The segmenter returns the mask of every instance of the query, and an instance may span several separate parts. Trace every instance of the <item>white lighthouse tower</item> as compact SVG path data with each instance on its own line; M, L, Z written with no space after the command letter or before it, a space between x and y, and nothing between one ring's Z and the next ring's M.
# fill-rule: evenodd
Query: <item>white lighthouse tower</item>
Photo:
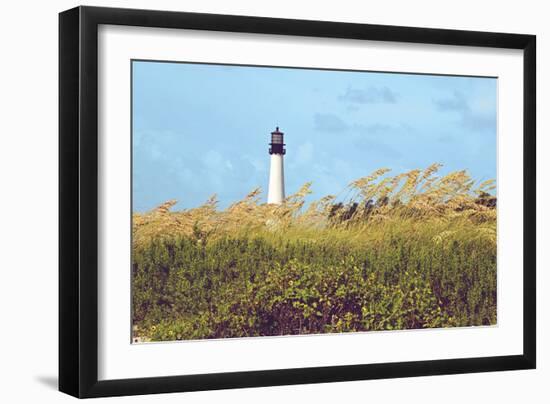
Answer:
M285 198L284 177L284 156L286 152L285 146L283 138L284 134L280 132L278 126L275 131L271 133L271 141L269 151L270 156L271 154L270 172L268 194L268 198L267 202L271 204L281 204Z

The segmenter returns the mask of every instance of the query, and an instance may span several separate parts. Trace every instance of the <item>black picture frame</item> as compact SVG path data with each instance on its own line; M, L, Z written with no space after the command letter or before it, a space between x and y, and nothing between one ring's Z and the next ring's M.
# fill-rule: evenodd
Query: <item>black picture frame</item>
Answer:
M272 18L142 10L87 7L78 7L59 14L59 390L80 398L283 385L495 371L536 368L536 231L535 227L536 195L536 36L530 35L464 31ZM506 356L288 369L98 381L98 137L98 28L100 24L203 30L351 39L518 49L523 50L524 69L523 108L524 181L523 210L523 355Z

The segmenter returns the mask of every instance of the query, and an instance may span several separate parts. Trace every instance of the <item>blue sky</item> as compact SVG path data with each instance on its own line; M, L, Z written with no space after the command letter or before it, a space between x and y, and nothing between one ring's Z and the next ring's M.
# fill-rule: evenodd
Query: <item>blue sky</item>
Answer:
M269 169L268 145L271 133L277 125L284 132L287 151L285 158L286 194L290 195L311 180L314 200L329 194L340 195L350 182L383 167L391 168L395 174L415 168L424 168L435 162L444 164L443 173L465 169L479 182L496 177L496 79L463 77L337 71L133 61L133 211L147 211L170 199L178 200L177 210L199 206L213 194L217 194L221 209L240 199L254 188L261 187L266 198Z

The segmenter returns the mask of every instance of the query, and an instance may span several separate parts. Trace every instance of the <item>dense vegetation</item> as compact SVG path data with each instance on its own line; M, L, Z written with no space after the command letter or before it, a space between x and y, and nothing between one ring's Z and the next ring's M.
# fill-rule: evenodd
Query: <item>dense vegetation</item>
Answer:
M309 183L281 205L261 204L259 191L255 190L243 200L223 211L217 210L215 197L199 208L175 212L169 210L176 202L171 201L146 214L133 214L133 320L136 338L147 341L257 336L483 325L496 324L496 199L490 195L494 185L490 180L474 188L474 181L464 172L457 172L441 177L436 176L440 166L434 165L424 170L416 170L396 176L387 176L388 170L381 170L350 184L350 196L345 203L337 203L332 195L304 207L304 198L309 192Z

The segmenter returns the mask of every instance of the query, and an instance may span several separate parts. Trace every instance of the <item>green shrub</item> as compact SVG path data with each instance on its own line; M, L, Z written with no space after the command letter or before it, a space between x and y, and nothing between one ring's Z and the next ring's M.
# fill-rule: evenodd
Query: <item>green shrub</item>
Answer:
M257 237L251 238L222 238L203 244L190 237L152 240L150 246L134 251L133 295L134 323L145 337L156 340L192 339L381 330L481 325L496 323L496 260L494 248L488 243L460 240L437 244L431 238L395 236L372 244L352 245L328 239L318 242Z

